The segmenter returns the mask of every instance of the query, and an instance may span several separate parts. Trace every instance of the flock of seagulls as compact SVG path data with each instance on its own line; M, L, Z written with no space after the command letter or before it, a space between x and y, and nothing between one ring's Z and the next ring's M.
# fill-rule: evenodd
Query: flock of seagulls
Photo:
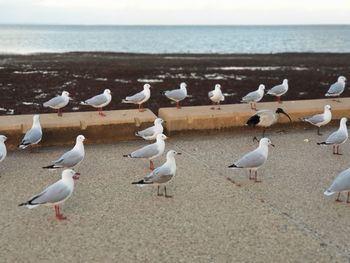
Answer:
M166 162L162 165L155 168L153 160L164 154L166 137L163 126L164 122L161 118L156 118L153 126L137 132L135 136L141 137L146 141L156 141L123 156L128 158L149 160L150 173L140 180L131 183L141 187L148 185L157 186L157 195L161 197L160 187L164 185L164 197L169 198L173 196L168 195L166 185L176 176L176 165L175 156L181 154L173 150L169 150L166 155ZM79 174L72 169L77 166L84 160L85 154L84 143L85 137L78 134L74 147L48 165L41 168L48 169L63 169L61 179L27 201L20 204L29 208L34 208L42 205L54 207L56 218L60 220L67 219L61 212L60 207L72 194L74 190L74 180L79 179ZM275 147L269 138L265 137L265 129L277 123L279 117L282 113L292 122L291 118L282 108L278 108L274 111L266 109L257 110L256 105L264 96L265 87L262 83L257 90L249 93L241 99L243 103L250 103L251 109L256 111L246 122L246 126L260 126L264 128L263 136L259 141L259 146L254 150L247 153L227 167L231 169L243 169L249 171L249 179L255 182L261 182L258 178L258 171L266 162L268 158L269 146ZM347 118L343 117L340 121L339 129L328 136L327 140L317 143L319 145L333 145L333 154L340 155L338 148L348 140ZM32 148L41 141L43 135L39 115L34 115L32 126L27 132L18 146L19 149ZM336 201L340 201L340 192L348 191L347 203L350 203L350 168L339 174L332 184L324 193L327 196L338 193ZM86 100L80 104L96 107L100 116L105 116L102 109L110 103L112 98L110 89L105 89L103 93ZM324 105L324 112L313 116L300 119L317 127L320 136L320 127L331 122L332 116L330 105ZM142 91L132 96L127 97L121 102L138 104L140 112L144 111L143 105L151 96L149 84L145 84ZM186 83L181 83L179 89L169 90L162 92L165 96L176 103L176 108L181 109L180 102L188 96ZM71 99L68 92L64 91L61 96L56 97L44 103L44 107L50 107L58 111L58 116L62 116L61 109L67 105ZM208 96L213 104L212 109L220 109L220 102L225 101L220 85L216 84L215 89L209 92ZM281 103L280 97L288 92L288 80L284 79L282 84L273 87L266 93L276 97L277 102ZM331 85L325 96L339 96L344 90L346 78L341 76L336 83ZM5 159L7 152L5 143L7 137L0 134L0 163Z

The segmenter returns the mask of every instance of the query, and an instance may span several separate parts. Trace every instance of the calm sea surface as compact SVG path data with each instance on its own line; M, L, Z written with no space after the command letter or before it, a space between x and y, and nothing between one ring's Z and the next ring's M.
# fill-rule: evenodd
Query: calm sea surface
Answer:
M63 26L0 25L0 53L24 53L47 52L92 51L130 52L141 53L268 53L291 52L350 52L350 26L230 26Z

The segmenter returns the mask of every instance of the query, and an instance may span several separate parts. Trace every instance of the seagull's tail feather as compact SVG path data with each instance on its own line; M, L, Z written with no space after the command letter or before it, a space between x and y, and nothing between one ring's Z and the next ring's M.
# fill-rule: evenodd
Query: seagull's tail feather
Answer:
M44 107L49 107L48 103L46 102L44 103L43 104Z
M142 137L137 131L135 134L135 136Z
M34 208L39 206L39 204L31 204L30 201L29 201L22 203L17 206L25 206L30 209Z
M56 164L51 164L53 165L50 165L42 167L44 169L55 169L60 168L54 165Z
M143 178L142 180L136 182L132 182L132 184L135 184L141 186L152 184L152 182L145 182Z
M131 158L131 154L127 154L123 155L123 157L127 157Z
M80 104L81 105L88 105L85 101L81 101Z
M328 143L324 142L317 142L317 145L328 145Z
M330 190L330 189L326 190L324 193L324 195L329 196L333 195L335 192Z
M18 145L19 150L20 149L24 149L27 148L30 144L31 143L27 143L23 142L22 143Z
M130 101L126 99L122 99L122 103L135 103L132 101Z
M235 164L231 164L233 165L228 166L228 168L240 168Z

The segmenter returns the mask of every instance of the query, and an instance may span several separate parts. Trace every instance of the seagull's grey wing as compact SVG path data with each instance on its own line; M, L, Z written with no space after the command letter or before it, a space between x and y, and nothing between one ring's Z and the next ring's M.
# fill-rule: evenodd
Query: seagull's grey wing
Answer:
M251 168L258 167L264 164L266 160L265 156L255 150L251 152L250 152L245 155L235 163L236 166L240 168Z
M350 169L347 169L339 174L334 181L328 190L328 191L333 192L339 192L343 191L348 190L350 189Z
M170 99L171 99L175 100L180 101L186 98L186 94L181 90L180 89L176 89L174 90L166 91L165 94L165 96L169 98Z
M62 96L58 96L56 97L51 99L43 104L44 107L56 107L61 104L65 102L63 97Z
M146 97L143 91L140 92L132 96L130 96L126 97L126 100L129 101L136 103L140 102L146 98Z
M149 182L161 184L161 183L165 183L171 180L171 178L175 175L173 174L172 173L170 167L166 166L163 165L163 166L157 168L149 175L144 178L145 182Z
M211 92L208 92L208 97L210 98L214 96L214 92L213 91L209 91Z
M26 145L29 144L36 143L41 140L42 136L42 133L40 129L35 128L31 128L25 135L22 141L22 144Z
M86 104L96 106L106 103L108 101L107 97L103 94L99 94L101 95L97 95L85 101Z
M246 102L250 102L258 100L259 98L260 97L258 92L254 91L249 93L241 99L243 100L241 101Z
M344 85L342 83L338 82L337 82L333 84L332 84L329 89L327 93L327 94L332 95L336 95L342 93L344 90Z
M158 154L159 152L158 148L156 143L152 144L151 144L144 147L131 153L131 157L134 158L149 158L154 156Z
M60 166L69 168L74 166L81 162L84 158L84 155L81 153L75 150L71 150L63 154L58 160L54 161L54 163L56 166Z
M348 137L346 132L342 130L338 130L334 132L326 139L326 144L340 144L344 142L347 138Z
M155 132L155 126L151 126L153 127L150 127L136 133L140 136L143 137L145 137L152 136Z
M274 94L279 94L284 92L285 90L285 86L281 84L280 85L274 86L274 87L270 89L268 93L271 94L271 93Z
M305 121L309 122L313 124L317 124L323 122L324 120L324 114L319 114L309 117L305 118Z
M47 188L42 192L36 196L35 196L28 202L30 205L34 205L50 203L54 203L59 202L67 198L71 193L70 189L64 184L62 180L60 180Z

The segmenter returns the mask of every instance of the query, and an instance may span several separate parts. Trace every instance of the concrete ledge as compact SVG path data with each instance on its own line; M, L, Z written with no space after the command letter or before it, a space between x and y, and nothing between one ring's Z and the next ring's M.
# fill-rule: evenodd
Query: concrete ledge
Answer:
M220 110L210 110L211 105L205 106L183 107L182 109L170 108L163 108L159 109L159 117L163 118L166 122L165 126L168 133L192 130L218 130L244 126L249 117L253 115L255 111L251 110L249 104L233 104L229 105L222 105ZM332 106L332 119L336 120L342 117L350 117L350 98L342 98L340 103L329 99L305 100L291 101L287 101L280 104L273 102L266 102L258 103L258 109L270 109L274 110L279 107L285 110L290 116L293 122L300 122L299 118L308 116L323 112L324 105L328 104ZM282 115L278 123L286 123L290 120Z
M106 111L106 117L101 117L95 112L64 113L62 117L58 117L57 114L40 114L40 120L43 130L43 138L40 145L47 146L74 144L76 135L83 134L87 139L87 143L107 143L119 141L136 139L135 132L151 125L156 117L149 109L142 113L137 110L117 110L115 111ZM6 144L9 149L13 149L17 147L27 130L31 128L33 115L17 115L13 116L4 116L0 117L0 133L8 137Z

